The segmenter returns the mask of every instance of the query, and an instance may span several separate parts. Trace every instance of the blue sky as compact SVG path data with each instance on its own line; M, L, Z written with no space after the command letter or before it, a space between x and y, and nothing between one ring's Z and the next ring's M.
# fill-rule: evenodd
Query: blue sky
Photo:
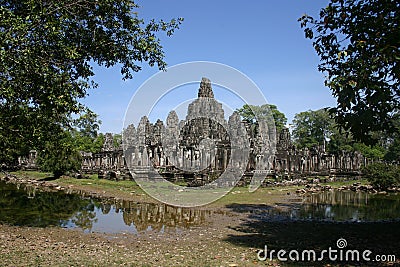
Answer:
M335 105L335 101L328 88L324 86L324 75L316 70L319 60L312 46L311 41L306 39L297 19L303 14L317 15L320 9L327 5L327 1L286 0L274 1L264 0L242 1L208 0L200 1L170 0L143 0L137 2L141 7L138 11L139 16L147 20L152 18L168 20L172 18L181 17L185 19L179 30L171 37L166 37L164 33L159 34L166 54L165 59L169 66L192 61L211 61L228 65L242 72L255 82L265 96L268 102L277 105L279 110L285 113L290 123L296 113ZM102 122L100 132L121 132L125 112L133 94L147 79L158 72L157 68L143 65L143 70L135 74L132 80L122 81L119 68L106 68L95 67L95 81L99 84L98 88L90 91L88 96L83 102L99 115ZM196 96L197 92L194 88L192 97Z

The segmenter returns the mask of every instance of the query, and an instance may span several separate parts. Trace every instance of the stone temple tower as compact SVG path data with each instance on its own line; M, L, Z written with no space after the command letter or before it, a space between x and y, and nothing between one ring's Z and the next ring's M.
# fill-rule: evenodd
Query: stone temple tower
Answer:
M214 98L214 96L211 85L211 81L207 78L203 77L201 82L198 94L199 99L201 97Z
M211 81L207 78L203 77L200 86L198 93L198 98L189 104L186 118L186 122L196 118L203 117L207 118L211 118L217 122L222 125L227 125L224 116L224 111L222 107L222 104L215 100L213 91L211 85Z

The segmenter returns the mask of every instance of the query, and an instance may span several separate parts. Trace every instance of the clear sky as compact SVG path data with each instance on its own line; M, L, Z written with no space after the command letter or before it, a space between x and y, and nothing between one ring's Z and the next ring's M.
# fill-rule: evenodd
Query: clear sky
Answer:
M312 46L312 42L304 37L304 33L297 20L303 14L317 15L320 9L327 5L327 1L291 0L281 0L277 1L267 0L238 1L216 0L190 1L186 0L142 0L137 2L141 7L138 11L139 16L147 20L152 18L168 20L172 18L183 17L185 21L172 37L166 37L164 33L160 34L165 54L165 59L169 66L191 61L210 61L222 63L237 69L252 79L261 90L269 103L277 105L279 110L285 113L290 123L296 113L335 105L335 101L328 88L324 86L324 75L316 70L319 60ZM158 72L157 68L144 66L142 71L135 74L132 80L122 81L119 68L108 69L95 67L95 81L99 84L98 88L90 91L88 96L83 102L99 115L103 123L99 131L119 133L122 129L125 111L136 89L151 76ZM194 90L193 97L198 93Z

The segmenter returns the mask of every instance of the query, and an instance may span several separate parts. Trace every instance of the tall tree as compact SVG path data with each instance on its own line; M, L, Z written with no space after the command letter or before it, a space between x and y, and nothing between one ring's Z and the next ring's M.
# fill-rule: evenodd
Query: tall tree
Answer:
M381 138L381 142L374 145L367 145L361 142L356 142L350 132L341 130L336 123L332 114L326 108L314 111L310 110L296 114L293 123L294 125L293 134L296 145L300 148L304 148L305 147L310 148L314 146L325 144L325 148L329 153L336 154L342 153L342 151L356 151L361 152L365 157L382 160L387 151L382 144L384 138ZM382 136L382 133L373 133L378 136Z
M395 162L400 163L400 114L395 114L393 123L397 129L397 133L390 137L387 143L388 143L388 147L387 152L384 157L385 160L391 162Z
M242 116L243 119L251 123L253 123L259 119L268 119L272 114L273 120L274 118L276 128L276 132L279 133L285 126L287 122L287 118L286 118L285 114L278 110L277 106L272 104L266 104L259 106L257 106L245 104L242 108L237 109L238 113Z
M38 160L38 164L41 170L53 173L56 178L71 171L74 172L79 171L81 167L81 151L88 152L99 152L104 141L103 135L98 135L97 132L101 123L97 115L89 110L84 113L82 113L80 117L73 122L73 127L66 129L58 134L55 138L46 141L44 147L39 150Z
M301 112L295 115L293 122L294 127L293 132L293 136L296 143L299 148L303 148L305 147L309 148L316 145L321 145L331 138L335 131L335 123L333 119L330 115L327 109L321 109L316 111L312 111L312 110Z
M392 122L393 114L399 110L400 98L400 67L399 63L400 57L400 2L391 0L331 0L327 7L322 9L317 19L307 15L302 16L299 20L304 28L306 38L312 39L314 47L320 58L319 70L325 73L327 77L325 83L331 90L333 94L337 99L337 106L331 110L336 114L336 121L342 127L351 131L355 139L368 143L374 143L378 141L372 132L385 132L389 134L397 131Z
M183 19L173 19L169 22L152 20L147 23L137 15L138 6L131 0L97 1L93 0L40 1L22 0L0 0L0 147L7 152L1 155L0 161L4 161L6 156L11 154L16 155L24 152L29 147L44 147L45 141L57 138L71 121L71 114L81 112L84 108L79 99L85 97L89 89L97 86L92 79L93 73L92 64L108 67L116 65L121 66L121 73L124 79L132 78L133 73L141 70L141 62L146 62L151 66L157 65L159 69L165 69L164 54L157 32L164 32L169 36L176 30Z
M82 114L78 119L74 120L74 127L69 130L71 136L71 140L75 149L79 151L90 152L98 152L101 150L104 140L104 136L100 134L99 136L98 133L99 127L102 122L98 119L98 115L94 113L89 110Z
M79 118L74 121L74 125L77 130L83 136L91 137L92 138L96 138L97 136L97 132L99 129L101 122L98 118L98 115L91 111L92 110L87 110L86 112L82 114Z
M81 168L82 159L80 154L72 139L71 133L69 131L65 131L59 133L55 139L50 141L45 142L43 149L39 150L37 162L39 166L42 171L51 172L53 173L55 178L59 178L61 175L65 174L70 171L75 172L79 171Z

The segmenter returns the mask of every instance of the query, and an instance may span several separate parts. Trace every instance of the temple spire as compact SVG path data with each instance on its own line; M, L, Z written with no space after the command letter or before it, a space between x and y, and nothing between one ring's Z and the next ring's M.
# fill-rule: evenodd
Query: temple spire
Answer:
M198 93L198 97L201 97L214 98L214 96L211 85L211 81L207 78L203 77L201 82L200 85L199 91Z

